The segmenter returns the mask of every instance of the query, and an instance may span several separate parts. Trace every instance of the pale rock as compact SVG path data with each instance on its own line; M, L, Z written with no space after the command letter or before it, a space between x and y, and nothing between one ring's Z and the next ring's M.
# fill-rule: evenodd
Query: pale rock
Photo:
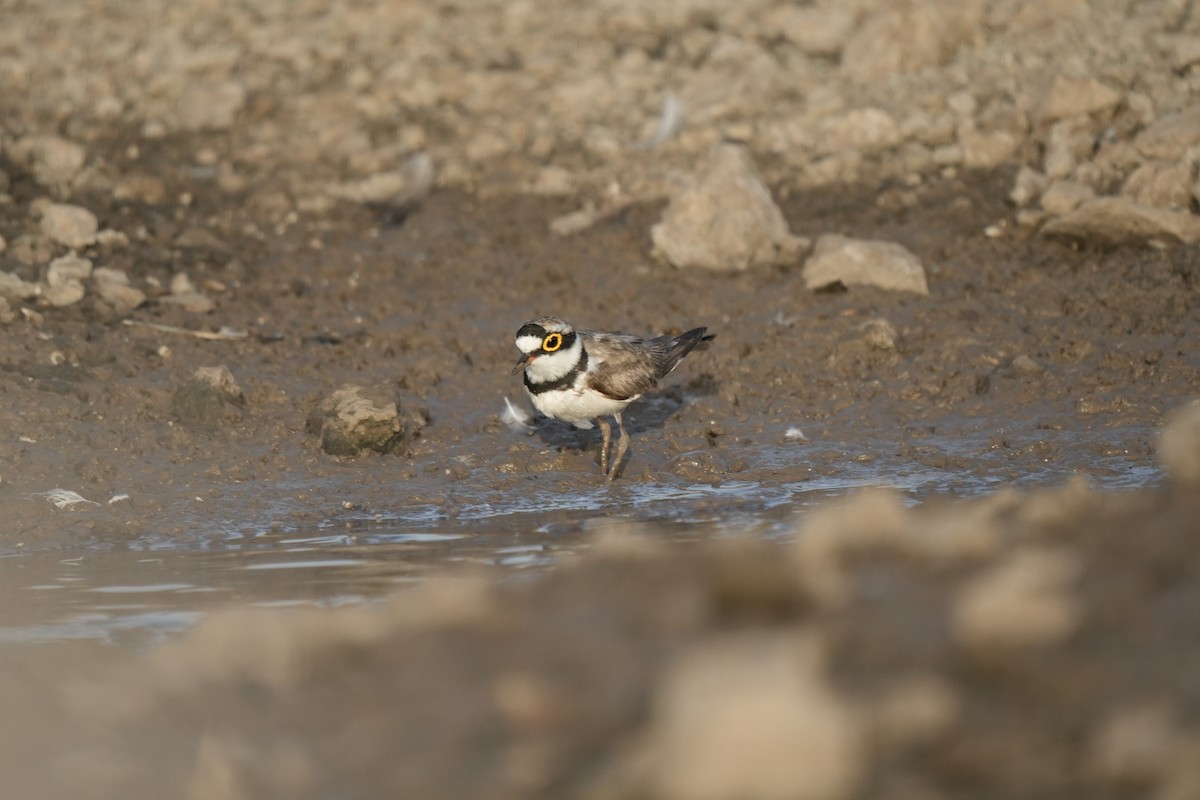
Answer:
M90 260L76 255L67 255L51 261L46 272L46 282L49 287L54 288L87 279L92 275L93 265Z
M1165 420L1158 437L1157 448L1157 456L1160 463L1164 466L1172 481L1178 486L1190 489L1200 488L1200 402L1195 401L1169 413Z
M880 9L868 17L849 38L842 51L842 70L858 81L875 81L894 75L944 63L980 29L985 7L983 0L900 0L882 5Z
M1172 66L1175 70L1182 72L1200 62L1200 36L1185 34L1168 34L1160 37L1160 42L1170 54Z
M851 110L823 121L819 127L818 152L825 153L848 149L854 149L867 153L893 146L902 140L901 130L892 116L879 108L869 107Z
M41 290L38 284L24 280L14 273L6 272L0 272L0 298L16 301L27 300L38 296Z
M9 158L29 169L40 184L47 187L62 188L68 186L81 171L86 159L86 152L82 146L57 136L24 136L7 148Z
M1121 195L1141 204L1157 208L1185 211L1190 208L1192 191L1196 178L1196 166L1190 159L1185 158L1171 164L1149 161L1140 165L1126 180L1120 191Z
M1047 183L1046 176L1039 172L1027 166L1021 166L1015 178L1013 187L1009 194L1009 201L1019 208L1026 207L1041 195Z
M839 4L828 4L801 6L786 4L776 6L768 13L763 28L771 34L781 36L798 47L808 55L826 57L836 56L842 49L854 29L858 17L854 9Z
M55 286L47 286L42 295L43 299L52 306L60 308L70 306L82 301L87 293L81 281L71 280Z
M1053 215L1062 215L1066 214L1095 197L1095 191L1090 187L1073 180L1057 180L1050 184L1043 192L1040 199L1040 204L1043 210Z
M575 192L578 187L578 179L570 170L556 165L549 165L538 170L529 188L531 194L542 196L566 196Z
M834 234L825 234L818 239L812 253L805 263L802 273L807 288L817 290L839 283L845 286L872 286L893 291L909 291L924 295L929 294L924 267L917 257L901 245L891 242L853 239Z
M990 5L987 22L991 27L1005 28L1014 33L1022 33L1047 28L1064 21L1083 17L1088 11L1088 0L997 0Z
M0 234L0 253L3 253L7 248L7 242L4 237Z
M222 130L230 128L238 112L244 108L247 95L245 87L238 81L215 82L188 82L176 102L175 112L178 123L182 129L191 131L208 130Z
M1065 215L1051 220L1042 228L1043 234L1108 244L1156 242L1163 243L1189 243L1200 241L1200 220L1190 214L1146 207L1125 198L1103 197L1087 202Z
M952 627L956 640L967 649L977 651L1051 645L1062 641L1076 630L1082 615L1081 605L1070 589L1082 570L1077 557L1062 550L1026 548L1018 551L974 577L961 589L952 606Z
M131 285L127 274L121 270L104 267L94 269L92 276L97 297L110 307L117 317L124 317L146 302L147 297L144 292Z
M0 294L0 325L9 325L16 321L17 317L10 304L8 299L2 294Z
M732 143L718 147L699 181L672 196L660 222L651 231L655 253L676 266L735 272L751 268L794 261L808 242L791 234L782 213L758 175L745 149Z
M34 265L47 263L53 255L55 248L53 242L45 236L39 235L20 235L14 239L8 251L9 257L24 265Z
M40 223L41 232L50 239L68 247L75 248L85 247L95 242L99 226L96 216L89 210L80 206L68 204L48 203L43 208Z
M759 632L724 636L693 646L667 667L654 697L651 730L653 796L665 800L847 800L855 795L865 777L867 758L867 731L860 714L837 694L829 678L824 649L815 635Z
M958 139L962 154L962 163L971 168L992 168L1011 161L1022 142L1022 138L1017 133L1007 130L980 130L972 123L966 123L959 128Z
M64 307L76 304L82 300L86 293L83 281L91 275L93 265L90 260L73 255L69 255L54 260L49 265L46 275L46 287L43 293L44 298L51 306Z
M1129 785L1135 783L1150 784L1162 778L1170 769L1174 758L1184 753L1182 731L1171 709L1158 703L1123 708L1108 714L1108 718L1098 726L1090 746L1086 762L1089 771L1101 779Z
M1058 120L1112 109L1122 100L1122 93L1101 82L1089 77L1079 78L1059 74L1048 86L1037 104L1034 113L1034 119L1040 123L1052 122Z
M131 200L148 204L157 204L162 202L166 195L166 186L160 178L139 172L120 176L115 182L112 189L113 198L117 200Z
M935 739L953 725L961 711L961 703L952 686L943 679L930 674L913 676L896 681L871 708L874 733L879 740L893 746L918 744Z
M1094 139L1091 122L1087 117L1073 117L1056 122L1049 130L1044 147L1043 172L1052 180L1070 176L1079 162L1087 159L1091 152Z
M1145 156L1173 162L1183 157L1189 148L1200 143L1200 106L1195 106L1186 110L1160 118L1140 133L1134 140L1134 146Z

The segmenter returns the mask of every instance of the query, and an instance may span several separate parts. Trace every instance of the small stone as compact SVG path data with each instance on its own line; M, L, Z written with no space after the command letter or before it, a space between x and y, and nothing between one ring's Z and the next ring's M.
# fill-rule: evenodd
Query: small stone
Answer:
M854 30L857 18L853 9L833 4L799 6L791 4L776 5L768 14L763 27L773 35L781 36L809 55L826 57L837 56Z
M413 437L429 420L424 410L405 410L403 418L393 388L388 385L369 387L346 385L327 398L307 417L307 428L310 433L320 436L322 449L331 455L350 456L368 450L384 453L390 452L406 437Z
M970 580L960 592L952 610L953 629L959 643L971 650L1026 647L1053 644L1061 641L1074 632L1081 618L1081 608L1078 601L1070 592L1070 585L1080 573L1080 565L1076 557L1064 551L1032 548L1019 551Z
M877 318L864 323L861 329L864 341L869 348L882 351L889 352L896 350L899 335L896 329L887 319Z
M1022 166L1019 170L1015 179L1013 187L1009 195L1009 199L1018 209L1029 205L1032 201L1040 196L1046 185L1046 177L1041 173L1027 166Z
M9 250L9 256L18 262L28 266L47 263L54 254L54 245L47 237L39 235L34 236L28 235L22 235L14 239Z
M155 176L144 174L135 173L119 177L112 188L113 199L124 201L129 200L153 205L163 202L166 196L166 187L163 181Z
M842 51L842 70L854 79L865 82L885 79L897 73L909 72L943 63L978 30L983 20L985 4L982 0L949 3L932 0L882 5L861 24L850 37Z
M961 703L954 690L946 681L933 675L918 675L897 682L872 706L873 726L876 736L891 745L917 744L935 739L949 728L960 715Z
M1200 220L1189 214L1147 207L1124 198L1103 197L1086 202L1066 215L1052 219L1042 228L1042 234L1107 244L1158 242L1163 244L1200 242Z
M14 273L6 272L0 272L0 297L15 301L27 300L37 296L41 292L38 284L24 280Z
M1200 488L1200 402L1193 402L1170 413L1166 418L1158 437L1157 450L1158 459L1166 469L1172 480L1177 486L1188 488Z
M229 128L233 123L237 113L246 105L246 88L240 83L233 80L221 83L189 82L176 102L176 115L181 129L194 131L203 130L221 130Z
M1087 763L1090 772L1102 779L1126 785L1137 783L1149 784L1160 780L1170 769L1174 757L1180 752L1183 736L1171 710L1161 705L1144 705L1119 710L1111 714L1099 728L1090 746Z
M1200 143L1200 106L1195 106L1184 111L1161 118L1140 133L1134 140L1134 147L1145 156L1170 161L1174 161L1183 158L1189 148Z
M92 277L95 284L97 297L110 308L114 316L121 319L146 302L147 297L144 292L130 285L129 277L123 270L102 267L94 270Z
M805 263L802 273L807 288L815 290L825 289L839 283L844 286L874 286L883 289L914 292L924 295L929 294L924 267L917 257L901 245L891 242L853 239L834 234L825 234L818 239L812 254Z
M96 216L86 208L70 204L48 203L43 207L40 225L42 233L50 239L71 248L81 248L95 243L99 225Z
M1078 78L1059 74L1049 85L1036 106L1034 117L1040 124L1066 118L1089 114L1114 108L1122 100L1122 94L1101 82L1089 77Z
M893 146L900 142L902 137L900 128L893 117L885 111L877 108L859 108L827 119L819 127L818 152L833 152L846 149L855 149L865 153L883 149Z
M837 694L828 677L823 646L814 635L763 633L730 635L693 646L668 667L655 697L651 739L656 752L652 762L653 796L665 800L730 800L735 797L759 800L841 800L853 797L864 779L867 762L867 728L853 708Z
M43 295L46 301L56 307L65 307L80 302L86 294L83 281L92 274L92 264L90 260L73 255L57 258L49 264L46 275L46 288Z
M63 188L69 185L80 172L86 160L86 153L82 146L56 136L31 136L19 139L7 149L10 158L28 168L41 185L54 188Z
M1040 202L1042 208L1050 214L1059 215L1066 214L1095 197L1095 192L1090 187L1075 181L1067 180L1056 180L1043 191Z
M0 236L0 253L3 253L7 248L7 242L1 234Z
M0 293L0 325L9 325L16 321L17 317L10 304L8 299Z
M697 184L673 195L660 221L651 231L655 254L682 268L692 267L717 271L736 272L759 266L787 263L795 259L807 242L791 234L783 215L755 170L744 148L732 143L719 146Z
M1161 41L1167 48L1170 54L1173 68L1177 71L1182 72L1200 62L1200 36L1192 35L1177 34L1162 37Z
M61 286L72 281L81 281L91 276L93 267L92 262L88 259L73 255L68 255L53 260L49 265L46 275L47 284L51 287Z

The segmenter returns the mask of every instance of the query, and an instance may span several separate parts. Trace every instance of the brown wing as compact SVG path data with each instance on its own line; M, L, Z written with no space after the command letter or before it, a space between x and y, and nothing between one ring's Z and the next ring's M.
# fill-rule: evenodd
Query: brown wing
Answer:
M658 347L653 346L653 340L648 341L632 335L603 333L588 331L578 331L589 353L588 383L592 388L613 399L623 400L654 389L661 374L659 367ZM596 369L589 369L593 363Z

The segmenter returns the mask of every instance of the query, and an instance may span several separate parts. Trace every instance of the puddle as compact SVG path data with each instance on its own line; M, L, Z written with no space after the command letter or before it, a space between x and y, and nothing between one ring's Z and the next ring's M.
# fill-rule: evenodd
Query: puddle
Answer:
M290 499L272 507L272 518L185 537L154 537L81 553L15 553L0 558L0 643L38 644L72 640L134 645L154 642L195 625L208 611L233 605L280 608L368 603L395 593L443 569L470 564L512 577L549 568L567 556L586 549L596 531L607 526L634 525L643 533L682 543L704 537L749 535L782 541L790 537L806 508L864 486L891 486L916 503L931 496L971 496L1010 486L1048 485L1082 474L1097 488L1116 490L1154 486L1163 478L1149 454L1150 428L1073 431L974 429L965 426L951 433L925 434L884 445L888 432L862 433L852 442L814 439L770 447L724 448L724 456L752 464L728 479L704 483L668 474L613 485L581 483L578 475L540 475L537 492L502 490L484 480L456 482L440 502L410 502L420 485L382 497L377 492L348 507L334 498L352 496L355 478L242 489L273 492ZM313 521L311 508L341 510ZM307 508L303 523L288 515L293 508Z

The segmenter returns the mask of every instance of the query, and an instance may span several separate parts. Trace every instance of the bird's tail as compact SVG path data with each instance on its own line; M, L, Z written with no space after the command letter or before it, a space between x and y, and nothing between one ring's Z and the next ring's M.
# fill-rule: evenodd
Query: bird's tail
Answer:
M665 375L673 370L684 357L694 349L707 349L708 344L716 338L716 334L707 334L707 327L699 327L683 333L675 337L662 337L665 345L665 351L661 366L661 374Z

